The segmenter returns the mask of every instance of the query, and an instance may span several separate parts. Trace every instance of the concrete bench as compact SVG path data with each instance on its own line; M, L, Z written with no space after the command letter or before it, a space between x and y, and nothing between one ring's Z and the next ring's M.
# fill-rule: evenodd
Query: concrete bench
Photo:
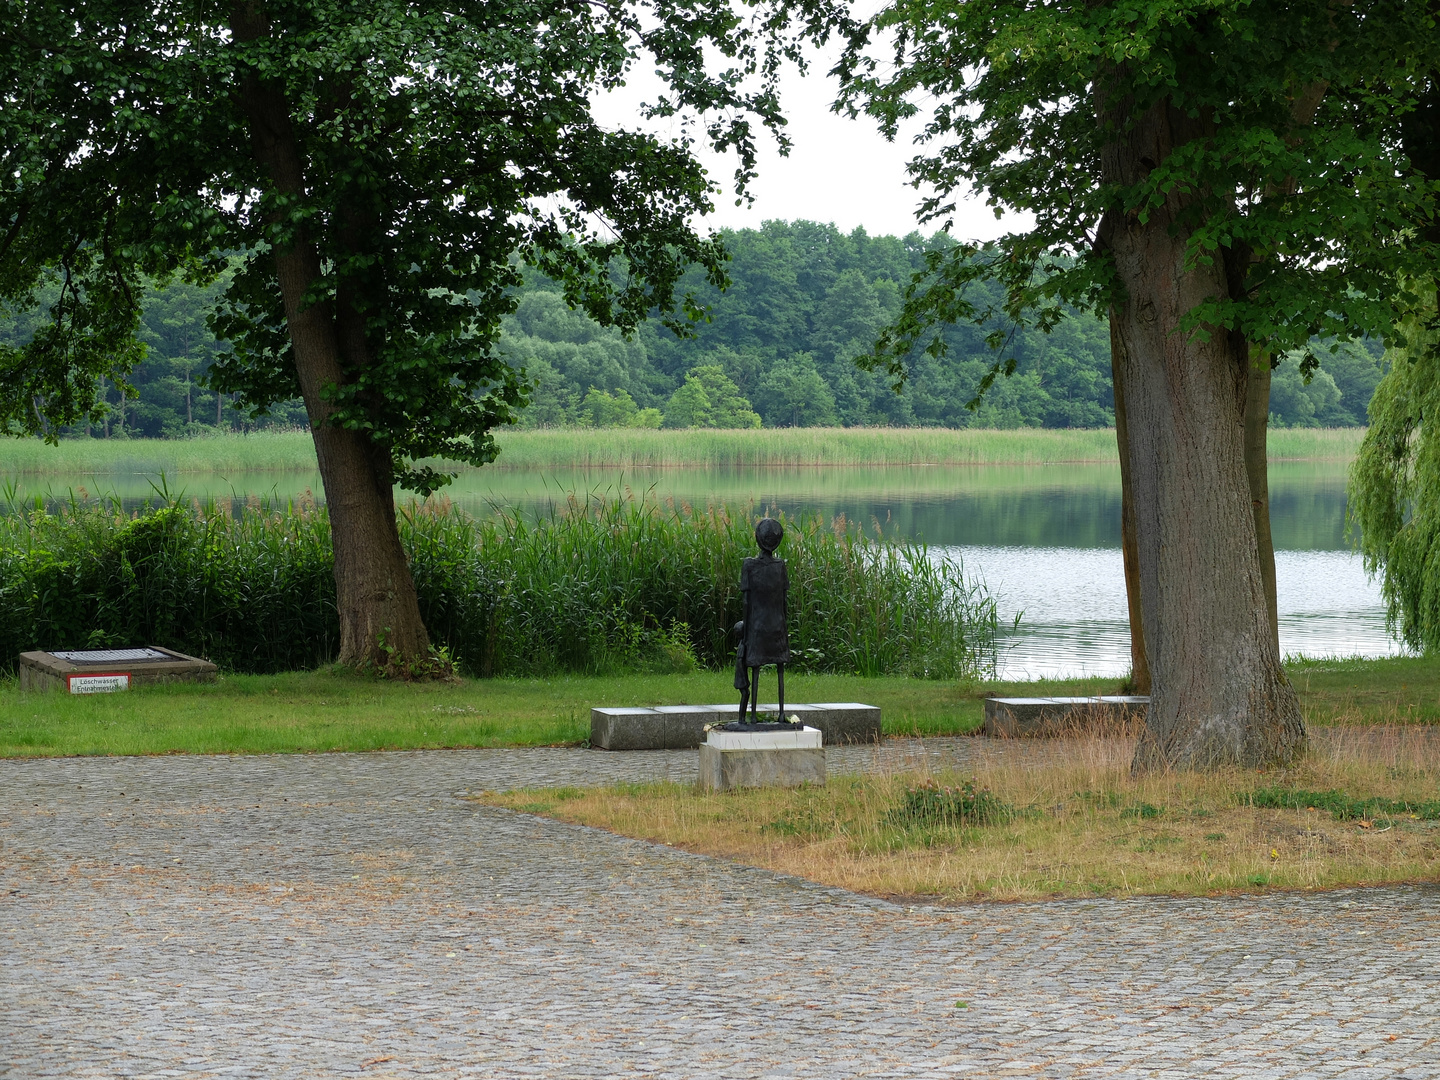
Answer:
M736 719L739 705L735 704L662 706L643 708L592 708L590 746L608 750L685 749L699 747L705 740L705 725L724 723ZM797 716L804 724L821 730L823 742L827 745L878 742L881 737L881 710L877 707L854 702L793 704L786 702L786 716ZM776 718L778 704L760 705L759 710L768 719Z
M1091 697L1007 698L986 698L982 734L1003 737L1053 737L1122 726L1129 721L1143 721L1149 702L1148 696L1097 696Z

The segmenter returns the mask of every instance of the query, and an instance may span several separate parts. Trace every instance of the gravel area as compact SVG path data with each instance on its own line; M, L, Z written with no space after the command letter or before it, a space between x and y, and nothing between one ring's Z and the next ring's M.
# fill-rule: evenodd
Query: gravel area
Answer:
M1425 887L1199 901L1158 899L912 908L590 830L476 805L456 794L487 788L694 775L694 752L615 754L560 749L252 757L181 757L0 761L0 1076L11 1077L858 1077L1440 1077L1440 889ZM831 758L832 773L874 764L872 751L842 750ZM933 741L927 751L963 761L967 741ZM886 761L918 750L889 743Z

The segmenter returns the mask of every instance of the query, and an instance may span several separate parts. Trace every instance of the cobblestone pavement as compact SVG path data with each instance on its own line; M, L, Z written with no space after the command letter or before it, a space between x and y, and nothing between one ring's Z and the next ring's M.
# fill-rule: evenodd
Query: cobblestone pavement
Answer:
M336 1076L625 1077L1440 1077L1440 889L1398 889L1208 901L1154 899L915 909L589 830L480 806L454 796L463 790L606 777L688 776L687 755L540 750L232 758L181 757L0 762L0 1075L8 1077Z

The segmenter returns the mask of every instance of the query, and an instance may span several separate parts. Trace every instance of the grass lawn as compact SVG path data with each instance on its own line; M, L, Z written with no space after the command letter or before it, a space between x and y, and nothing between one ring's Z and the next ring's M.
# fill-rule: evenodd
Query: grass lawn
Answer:
M93 696L22 693L14 680L0 688L0 756L104 754L313 752L318 751L579 744L589 737L589 709L602 705L707 704L735 699L730 673L470 680L449 684L399 684L333 670L269 676L223 676L214 684L175 684ZM794 701L862 701L881 706L890 733L952 734L974 729L980 722L984 689L968 684L907 679L793 675L787 678L787 697ZM1114 680L1044 684L1045 693L1091 693L1115 688ZM773 701L773 674L761 680L765 699Z
M0 685L0 756L185 753L245 753L573 744L587 739L592 705L704 704L734 699L729 673L469 680L453 684L395 684L333 670L271 676L224 676L215 684L141 688L125 693L82 697L21 693L14 679ZM980 725L985 694L1042 695L1111 693L1120 690L1118 679L1097 679L1025 684L936 682L899 678L793 675L786 682L793 701L861 701L881 706L888 734L942 735L969 732ZM1440 720L1440 663L1424 659L1293 662L1289 668L1312 724L1366 724ZM773 700L773 676L766 674L761 694Z

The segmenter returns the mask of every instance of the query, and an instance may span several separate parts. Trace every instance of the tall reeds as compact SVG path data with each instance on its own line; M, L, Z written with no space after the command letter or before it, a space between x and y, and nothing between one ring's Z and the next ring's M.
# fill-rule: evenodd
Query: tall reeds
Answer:
M869 466L1115 463L1115 435L1111 429L1036 429L792 428L751 431L606 429L509 430L496 433L501 452L494 467L502 469L775 466ZM313 441L307 431L263 431L182 439L66 439L53 448L37 439L0 442L0 473L85 475L110 473L181 474L213 472L308 471L316 468ZM1365 429L1341 429L1271 429L1268 446L1271 460L1352 460Z
M571 501L539 522L511 512L480 521L435 498L401 513L402 531L430 635L474 675L676 669L732 663L729 629L741 616L740 562L754 551L752 514L723 507L674 506L644 496ZM232 671L268 672L317 666L333 658L338 643L328 516L309 502L276 507L254 501L240 506L165 503L127 517L117 507L74 502L57 512L16 507L0 520L0 660L11 667L22 650L153 643L208 657ZM791 638L796 667L824 671L964 678L994 670L997 623L994 603L982 585L966 580L960 567L931 558L923 546L900 540L868 538L844 522L810 517L788 522L783 554L789 564Z

